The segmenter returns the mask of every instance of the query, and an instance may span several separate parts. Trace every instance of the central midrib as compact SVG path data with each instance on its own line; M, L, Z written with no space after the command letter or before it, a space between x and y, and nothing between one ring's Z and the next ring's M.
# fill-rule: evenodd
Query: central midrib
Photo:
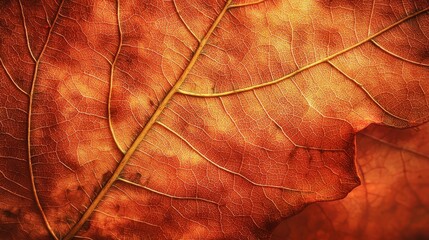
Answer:
M184 70L177 81L162 101L139 135L134 141L131 146L127 151L115 170L112 175L96 197L91 203L85 212L79 220L70 230L63 239L67 240L73 238L87 220L110 189L113 184L117 179L124 168L140 144L146 136L173 96L178 90L198 59L205 45L213 32L227 11L233 0L228 0L224 7L209 29L206 34L200 42L198 47L186 68Z

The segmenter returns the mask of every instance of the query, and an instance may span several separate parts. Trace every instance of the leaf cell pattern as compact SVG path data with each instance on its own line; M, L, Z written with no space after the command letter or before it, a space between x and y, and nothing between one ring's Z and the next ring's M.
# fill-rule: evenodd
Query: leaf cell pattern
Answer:
M0 236L11 239L34 238L70 239L75 238L229 238L265 238L279 221L298 212L309 203L343 198L360 183L355 164L355 134L373 122L401 128L415 126L428 120L429 6L428 1L311 1L223 1L219 0L123 1L27 1L19 0L0 2L0 197Z

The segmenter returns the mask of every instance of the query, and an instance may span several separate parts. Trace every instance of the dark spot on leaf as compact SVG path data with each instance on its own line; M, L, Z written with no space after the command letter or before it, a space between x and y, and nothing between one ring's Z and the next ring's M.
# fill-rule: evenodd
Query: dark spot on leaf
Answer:
M423 50L418 52L419 56L418 60L422 62L427 63L427 60L429 60L429 50Z
M168 211L164 214L163 223L168 226L175 225L176 223L176 221L175 221L172 213L170 212L172 211Z
M139 65L143 64L145 63L139 62L140 55L138 49L134 48L123 48L118 58L117 63L117 67L122 70L126 72L132 72L136 70L134 69L139 69Z
M269 220L263 223L263 228L271 232L277 225L278 221Z
M2 213L6 218L12 218L17 219L20 211L19 209L13 209L12 211L10 210L3 210Z
M103 187L105 185L110 178L112 174L113 173L107 172L103 174L101 183Z
M142 175L141 173L137 172L136 172L132 178L131 180L130 178L131 181L136 183L140 183L140 182Z
M121 206L119 204L115 204L114 208L115 212L119 212L121 210Z
M87 221L83 224L82 229L82 230L87 231L90 229L91 223L90 221Z
M298 149L297 148L293 148L289 154L289 155L288 159L295 160L296 158L297 153Z
M261 228L257 227L259 228L252 228L250 229L253 234L251 235L258 236L260 237L258 238L266 238L267 234L268 236L270 232L266 229L263 228L265 227L259 227ZM265 226L269 226L271 224L266 223L262 224Z

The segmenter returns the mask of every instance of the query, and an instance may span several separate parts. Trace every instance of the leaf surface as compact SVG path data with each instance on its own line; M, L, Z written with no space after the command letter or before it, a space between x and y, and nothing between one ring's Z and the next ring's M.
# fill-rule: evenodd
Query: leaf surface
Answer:
M0 58L1 62L0 107L0 234L6 238L145 238L265 238L281 218L293 215L309 203L342 198L360 183L355 167L355 133L371 123L380 123L398 127L409 127L425 122L429 116L428 48L429 22L427 1L255 1L79 1L2 1L0 9Z
M336 201L314 204L308 207L302 212L282 222L273 234L272 239L423 239L427 239L429 235L427 228L429 221L429 190L428 185L429 155L428 138L429 124L420 127L402 130L393 130L387 127L373 126L358 134L357 141L358 152L357 156L362 182L361 186L357 187L344 199Z

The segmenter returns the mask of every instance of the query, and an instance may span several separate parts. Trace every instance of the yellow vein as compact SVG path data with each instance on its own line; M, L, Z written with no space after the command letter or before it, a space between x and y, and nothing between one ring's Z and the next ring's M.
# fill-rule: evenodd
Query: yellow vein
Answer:
M13 195L27 200L31 201L33 200L24 196L14 192L8 189L1 186L0 185L0 189L4 190L4 191L8 192ZM2 175L4 175L3 172Z
M29 94L20 87L16 82L8 71L4 63L3 62L1 56L0 58L0 62L2 66L5 71L5 72L8 77L18 90L25 94L25 95L29 96Z
M256 5L264 2L267 0L261 0L252 2L237 4L233 4L229 6L229 9L243 7L247 6Z
M198 43L202 42L200 40L200 38L198 38L196 34L192 31L190 27L185 21L182 17L179 11L175 0L172 0L174 7L177 13L179 18L183 24L184 24L187 29L193 36L198 42Z
M219 203L203 198L195 197L185 197L172 195L162 192L156 190L140 184L134 182L120 177L117 180L146 190L169 198L180 200L190 200L201 201L205 202L219 206Z
M309 191L298 189L283 187L285 186L273 185L263 184L255 182L250 179L242 174L229 169L222 166L213 161L206 156L197 149L188 141L178 133L166 125L160 122L156 122L170 132L183 141L193 150L204 159L211 164L218 168L235 176L237 176L243 179L249 183L255 186L262 187L278 189L294 192L305 193L314 193L313 191Z
M424 8L426 9L421 10L410 15L394 23L371 36L366 38L363 40L328 57L324 58L303 67L295 71L275 80L255 85L238 89L217 93L197 93L183 90L179 89L178 93L191 96L200 97L217 97L235 94L237 93L246 92L251 90L260 88L272 85L278 83L296 75L301 72L332 59L353 49L361 45L382 34L387 31L408 20L416 16L429 10L429 8Z
M29 169L32 187L32 189L37 206L40 212L45 223L49 233L51 234L54 239L58 239L50 225L42 207L39 200L35 184L34 177L32 162L31 145L31 132L32 110L35 85L39 68L40 63L40 59L41 59L46 49L53 31L55 24L59 18L59 14L62 8L64 1L62 1L59 6L54 20L53 24L50 29L47 36L46 41L40 54L38 58L39 59L35 59L31 52L31 50L28 39L27 37L27 42L30 53L35 61L35 64L33 77L30 91L29 96L28 114L27 125L27 145L28 159ZM20 5L22 10L23 8L21 0L19 0ZM23 21L25 21L24 12L22 11L23 17ZM28 36L27 30L25 26L26 36Z
M343 152L347 155L349 154L344 150L346 149L337 148L333 148L325 149L321 147L316 147L301 145L294 142L284 130L284 128L274 119L271 116L268 112L260 99L257 94L254 90L252 91L259 104L268 118L272 121L275 126L279 128L283 134L296 148L300 148L302 149L318 151L333 152ZM324 116L319 112L316 110L319 114L326 118L330 118Z
M386 113L391 116L397 119L404 121L408 121L409 120L400 117L392 113L383 107L368 91L364 86L353 78L351 77L338 67L330 61L327 61L328 65L329 64L336 70L348 79L357 85L376 105Z
M27 46L27 47L32 58L35 62L37 61L33 53L31 48L29 39L28 32L26 24L26 20L22 3L21 4L21 0L19 0L19 2L21 13L22 18L23 22L24 33L25 35ZM40 56L39 57L40 59Z
M4 179L5 179L13 184L18 186L26 190L30 190L28 188L11 179L4 174L3 171L0 171L0 173ZM11 194L19 197L25 199L32 201L33 199L27 197L14 192L8 189L1 186L0 185L0 189L4 189L3 190L10 193Z
M369 36L371 32L372 21L374 13L375 5L375 1L377 0L373 0L372 2L371 11L369 19L368 28L367 35Z
M69 231L64 238L66 240L73 238L90 216L115 182L135 151L146 136L154 124L165 108L172 97L177 91L193 67L196 62L209 38L212 34L227 11L228 7L231 3L232 0L228 0L225 6L213 23L209 30L201 41L198 47L188 65L184 70L178 80L165 97L160 104L141 132L134 141L127 151L110 178L93 201L91 203L85 212L82 216Z
M129 220L129 221L141 223L146 225L158 228L162 230L163 229L159 226L161 225L151 224L151 223L140 220L133 218L120 215L119 217L116 213L116 215L109 214L105 212L99 211L98 210L95 212L99 212L97 213L102 214L109 217L110 218L115 219L119 218ZM82 237L77 235L73 238L82 238ZM92 238L86 238L84 239L95 240ZM118 239L120 238L115 238Z
M120 145L115 134L112 122L111 109L111 105L112 95L113 85L115 66L120 53L122 47L123 39L121 24L120 17L120 2L121 1L117 0L117 15L118 29L119 39L118 48L113 61L111 64L110 81L109 85L108 104L108 116L109 128L115 143L118 148L122 153L126 152Z
M379 48L386 53L392 56L409 63L421 66L428 67L429 67L429 64L427 64L419 62L414 61L398 55L388 50L381 45L373 39L371 39L371 41L375 46Z

